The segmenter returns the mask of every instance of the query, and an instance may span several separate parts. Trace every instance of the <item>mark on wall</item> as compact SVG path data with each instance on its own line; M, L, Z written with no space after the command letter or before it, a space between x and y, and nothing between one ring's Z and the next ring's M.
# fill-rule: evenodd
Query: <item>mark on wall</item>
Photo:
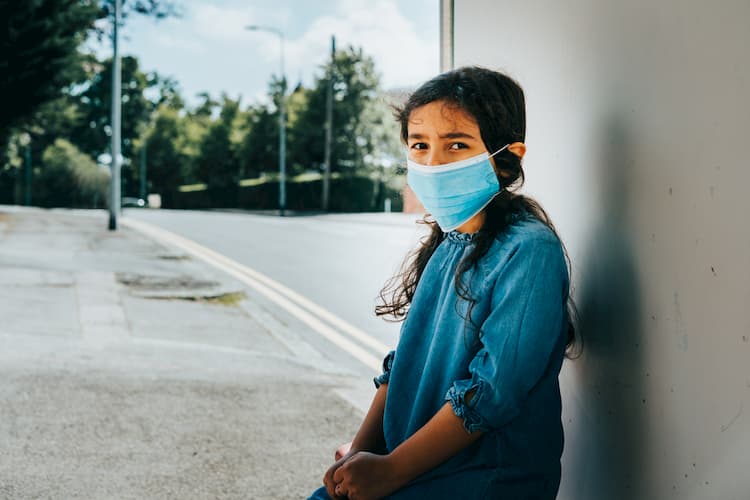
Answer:
M743 404L741 401L739 410L735 416L733 417L729 423L725 425L721 425L721 432L724 432L729 429L740 416L742 414L743 410L744 402Z
M675 321L675 325L677 337L677 346L683 351L688 351L688 336L685 332L685 329L679 301L679 294L676 290L674 293Z

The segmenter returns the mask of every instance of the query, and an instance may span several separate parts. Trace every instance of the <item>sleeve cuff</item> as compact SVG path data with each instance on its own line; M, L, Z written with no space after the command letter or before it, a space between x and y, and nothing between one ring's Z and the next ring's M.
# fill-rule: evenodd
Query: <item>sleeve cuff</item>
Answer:
M387 384L389 381L394 358L395 356L395 351L390 351L384 359L382 367L383 369L383 373L373 379L376 388L379 388L383 384Z
M474 382L470 379L455 381L446 394L445 400L449 401L455 414L463 420L463 424L468 433L472 433L478 430L485 431L489 430L486 422L484 418L475 408L477 403L481 397L482 385L482 381ZM473 390L475 391L470 403L466 401L466 395Z

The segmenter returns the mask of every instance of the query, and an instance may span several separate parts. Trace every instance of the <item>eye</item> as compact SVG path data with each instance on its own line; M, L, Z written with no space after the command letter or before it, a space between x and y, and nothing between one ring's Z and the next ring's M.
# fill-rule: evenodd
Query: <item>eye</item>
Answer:
M469 146L464 143L460 142L454 142L449 145L449 149L454 150L467 149Z
M421 142L414 142L410 147L410 149L421 150L427 149L427 145L425 143Z

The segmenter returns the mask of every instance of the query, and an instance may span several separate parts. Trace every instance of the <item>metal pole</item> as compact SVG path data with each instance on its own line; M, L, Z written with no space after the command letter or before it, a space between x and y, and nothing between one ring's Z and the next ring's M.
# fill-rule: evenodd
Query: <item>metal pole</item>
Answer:
M32 177L31 154L31 146L29 142L25 149L25 206L31 206L31 187Z
M331 59L329 69L326 106L325 147L325 156L324 158L325 168L323 180L323 194L322 207L323 211L329 211L329 195L330 185L331 163L332 135L333 119L332 115L333 103L333 84L335 56L335 37L331 36Z
M147 154L147 143L145 139L141 149L141 157L140 180L140 198L146 201L146 191L147 187L146 180L146 172L147 164L146 166Z
M279 165L280 175L279 200L280 216L284 216L284 212L286 207L286 126L285 111L286 83L284 67L284 37L282 31L276 31L280 39L280 47L281 55L280 59L281 83L281 90L279 116Z
M275 28L255 25L249 25L244 28L251 31L264 31L272 33L278 36L280 40L280 64L281 92L279 106L279 117L278 121L279 125L279 213L283 217L286 206L286 120L285 116L286 82L284 64L284 36L283 32Z
M451 71L454 67L454 0L440 0L440 72Z
M118 31L121 18L121 0L115 0L115 8L113 38L113 64L112 87L112 116L111 121L112 131L111 154L112 158L111 165L111 172L109 218L109 230L117 230L120 210L120 166L121 154L120 149L121 121L121 63L118 48Z

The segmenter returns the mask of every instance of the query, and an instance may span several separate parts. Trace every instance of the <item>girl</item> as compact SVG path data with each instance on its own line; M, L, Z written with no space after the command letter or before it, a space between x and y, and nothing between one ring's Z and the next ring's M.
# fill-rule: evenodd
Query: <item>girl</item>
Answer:
M396 499L554 499L559 486L563 434L558 376L566 350L572 346L575 336L568 310L569 278L564 247L544 210L533 199L513 193L524 181L521 160L525 152L525 101L521 87L508 76L482 68L465 67L437 76L417 89L398 112L402 138L407 147L408 183L432 218L424 217L432 232L406 260L401 272L384 287L376 313L404 319L397 348L384 359L384 372L374 380L378 391L349 451L325 473L323 486L310 499L365 499L386 497Z

